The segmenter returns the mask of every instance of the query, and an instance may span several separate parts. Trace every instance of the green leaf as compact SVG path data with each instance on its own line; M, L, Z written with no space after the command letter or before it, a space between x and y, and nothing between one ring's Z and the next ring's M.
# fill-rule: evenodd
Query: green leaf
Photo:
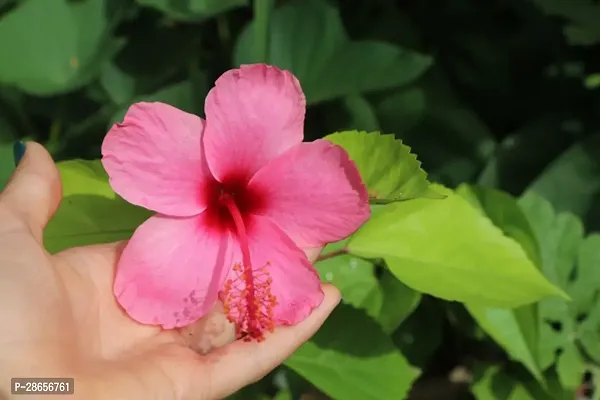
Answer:
M323 281L331 283L339 289L342 295L344 302L358 308L365 310L371 317L375 318L382 305L383 297L379 284L374 274L374 267L372 263L350 255L344 254L319 261L315 266L319 273ZM344 249L347 240L327 245L323 251L324 255Z
M553 283L564 287L573 271L575 259L583 239L583 226L580 220L572 214L566 213L557 214L549 201L534 193L528 193L519 200L519 205L529 221L539 245L543 272Z
M505 349L512 359L522 362L525 367L530 371L535 378L541 381L543 380L540 368L537 364L536 349L536 343L529 338L535 334L537 330L537 325L536 316L533 309L528 307L511 310L489 307L485 307L472 303L465 305L467 309L475 319L481 328L487 333L501 346Z
M456 188L456 193L460 195L477 208L481 209L484 213L496 226L502 230L505 235L513 239L521 245L530 259L538 268L541 264L540 253L539 247L536 240L535 234L526 216L519 206L517 200L508 194L498 190L479 186L472 186L464 184Z
M104 65L101 72L100 81L101 86L115 104L123 105L135 97L135 79L131 76L123 72L115 63L111 62Z
M44 93L53 92L60 89L77 73L72 61L77 54L77 28L66 0L30 0L20 3L18 7L3 17L0 21L0 53L12 61L0 63L0 83L18 85L21 89L35 93Z
M431 180L447 184L452 187L464 182L473 180L480 169L480 164L488 159L495 146L495 139L489 128L479 119L476 112L468 108L463 102L460 95L454 91L451 82L440 66L434 66L417 82L406 90L404 102L398 102L395 107L391 102L388 109L379 107L378 115L383 131L397 133L419 155L419 159L426 165Z
M376 323L363 312L343 304L338 306L313 338L299 349L286 361L286 365L304 377L330 397L340 400L364 400L401 399L405 397L413 381L417 376L417 371L411 367L389 338Z
M162 102L191 113L196 113L199 107L197 100L197 93L193 84L189 81L185 81L167 86L152 94L138 96L130 102L133 103L144 101L149 102ZM114 123L122 121L129 107L129 104L122 106L110 119L110 122L108 128Z
M315 266L324 282L332 283L340 290L344 302L365 311L371 317L377 320L386 333L391 333L413 312L420 302L421 294L407 287L389 272L385 271L379 279L375 276L375 267L371 262L346 254L318 261ZM327 245L323 251L324 255L344 249L348 240L345 240Z
M563 386L573 390L582 379L582 373L585 363L579 349L580 345L592 359L600 356L597 342L600 329L600 311L597 311L597 299L600 292L600 284L597 274L597 266L600 259L600 236L595 234L584 239L583 227L580 220L570 213L556 213L551 204L543 198L531 192L520 198L519 204L527 216L538 240L542 257L542 268L546 276L562 288L572 297L573 301L568 303L560 299L554 298L542 299L538 305L538 328L539 332L538 361L541 368L545 369L557 362L556 371ZM556 355L559 351L561 355L556 359Z
M376 105L376 116L386 128L386 131L397 132L404 134L414 128L424 116L426 111L426 95L424 90L419 87L407 87L399 90L381 99Z
M231 9L234 8L243 6L248 5L249 1L247 0L188 0L190 10L194 13L209 16L211 16L222 13Z
M4 188L13 172L15 168L13 150L14 141L17 140L17 131L5 116L1 109L0 111L0 192Z
M416 309L421 302L422 294L410 288L400 281L388 270L384 270L380 279L381 290L383 294L383 300L381 308L376 318L386 333L390 334L396 330Z
M484 373L482 375L472 386L471 390L476 400L509 400L515 388L517 382L509 376L504 373L497 367L490 367L485 369Z
M350 116L351 121L348 126L358 130L365 130L369 131L380 130L378 119L372 106L363 96L357 95L351 95L344 97L343 102L346 109Z
M564 33L571 45L592 45L600 42L600 28L597 23L600 18L600 6L592 1L588 0L572 0L568 2L561 0L533 0L546 14L558 16L568 21L568 25L564 29Z
M70 4L71 10L78 32L77 55L73 62L77 67L77 74L70 83L68 89L77 88L96 78L100 73L103 65L117 53L125 45L125 40L114 37L113 33L116 27L125 14L127 4L118 0L86 0Z
M515 307L531 303L549 295L564 295L559 289L550 284L538 270L518 243L507 237L487 218L460 196L445 190L448 197L442 200L420 199L388 205L384 210L375 215L352 236L348 245L348 250L359 257L374 258L384 258L391 272L411 288L448 300L478 303L483 305L501 307Z
M14 85L31 94L42 95L56 94L71 90L89 81L99 69L102 61L112 56L117 49L119 42L114 40L110 34L115 22L109 21L105 10L109 0L89 0L72 4L64 0L28 0L21 3L0 20L0 53L12 61L0 63L0 82L10 85Z
M426 369L432 361L432 357L438 352L443 340L444 333L444 325L446 322L446 310L430 298L425 298L419 304L416 309L391 335L392 339L401 352L408 360L411 365Z
M584 85L586 88L591 90L594 89L600 88L600 73L595 73L587 76L584 81Z
M478 183L484 186L500 188L510 193L522 193L541 172L573 142L571 135L566 135L561 126L562 116L548 115L527 124L506 136L487 160L485 167L478 177ZM539 146L540 141L544 141L544 146Z
M573 305L579 308L580 311L589 311L595 309L596 306L597 296L600 292L600 275L598 272L598 265L600 265L600 234L591 234L585 238L578 248L576 264L575 279L571 274L567 287L574 301Z
M542 373L537 364L536 350L537 346L537 318L535 306L529 305L513 310L489 307L484 307L478 304L467 304L466 308L482 328L500 345L505 349L512 359L522 362L537 380L543 381ZM526 217L520 208L516 199L505 193L494 189L466 185L462 185L455 191L483 211L488 218L509 237L519 243L529 257L538 268L541 263L538 245L533 231Z
M600 311L595 311L599 308L597 307L591 311L591 315L582 323L578 331L579 333L579 339L583 350L588 357L598 363L600 362L600 322L597 315L600 314Z
M569 211L583 218L590 213L600 189L600 166L598 159L600 152L600 134L596 134L572 146L546 168L528 188L527 191L535 193L547 199L559 211Z
M324 1L316 0L303 0L289 3L275 10L272 15L270 29L270 38L269 63L293 72L301 83L309 104L321 102L353 94L359 94L408 84L423 74L433 62L431 58L404 48L381 42L367 41L350 41L345 31L337 9ZM233 59L236 65L258 62L252 51L255 47L255 30L253 21L244 30L237 41Z
M531 382L518 376L511 376L505 371L496 366L487 367L472 386L472 392L476 400L556 400L557 398L546 393L535 382ZM476 370L483 369L477 365ZM481 373L477 372L478 376Z
M560 383L567 388L576 388L581 384L583 376L586 370L585 362L578 349L573 343L570 343L564 347L558 359L556 368Z
M237 7L248 5L248 0L136 0L140 5L154 8L166 14L169 18L181 20L201 20L224 12Z
M274 400L294 400L290 391L284 390L286 391L279 391L273 399Z
M4 188L13 172L15 167L14 163L13 154L13 143L0 143L0 191Z
M229 10L233 8L243 6L248 4L248 0L159 0L136 0L140 5L154 8L164 13L170 18L177 20L202 20Z
M325 139L344 148L355 163L368 190L370 199L373 203L382 204L397 201L424 197L438 199L444 198L444 196L432 190L425 171L420 168L421 163L417 159L415 155L410 152L410 148L390 134L382 135L378 132L369 133L362 131L347 131L330 134Z
M127 239L132 235L135 229L151 215L150 211L129 204L115 194L109 186L108 178L99 160L93 161L74 160L57 163L60 172L63 185L63 199L57 212L51 220L44 232L44 244L49 252L54 253L64 249L76 246L110 242Z

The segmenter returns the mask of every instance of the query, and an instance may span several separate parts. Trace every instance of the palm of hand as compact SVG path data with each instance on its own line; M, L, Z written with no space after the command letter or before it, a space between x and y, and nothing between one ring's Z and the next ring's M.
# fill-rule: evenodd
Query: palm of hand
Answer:
M296 326L278 328L262 343L238 341L229 344L232 328L215 330L210 326L215 317L224 322L224 316L215 310L185 332L141 325L128 317L115 301L112 288L115 268L123 243L90 246L70 249L50 256L41 245L43 228L60 203L60 187L57 170L47 152L39 145L29 143L27 152L9 186L0 195L0 333L0 399L7 390L5 386L10 377L75 377L75 397L87 400L104 399L203 399L210 400L224 397L261 378L287 358L319 328L340 299L338 290L325 284L325 300L308 318ZM192 349L208 350L206 344L212 342L222 347L202 356ZM307 252L313 262L320 249ZM214 340L204 340L212 334Z
M194 370L203 365L199 356L187 346L181 335L176 331L164 331L157 327L141 325L129 318L118 305L113 296L112 286L114 270L121 245L111 244L71 249L55 256L54 261L67 289L65 293L72 308L72 324L77 342L82 346L78 349L93 360L94 369L100 367L104 376L109 375L118 385L111 390L122 396L126 393L128 398L180 398L182 394L188 391L183 382L189 381L182 375L200 372ZM202 394L197 392L198 398L207 398Z
M50 371L61 371L60 376L78 376L87 385L96 385L95 381L87 381L88 376L101 376L104 387L107 379L115 384L103 389L107 398L184 398L191 389L184 383L192 380L184 375L202 373L203 359L188 347L182 335L175 331L164 331L157 327L141 325L130 319L120 308L112 295L112 281L119 248L118 244L91 246L71 249L53 256L49 256L35 243L29 248L20 248L22 263L16 274L26 273L34 264L37 274L24 282L35 286L19 285L10 290L19 297L4 299L22 310L10 314L3 325L9 329L3 335L3 340L9 347L16 376L48 376ZM30 353L35 354L39 367L32 365L28 357ZM207 398L205 394L197 393L198 398ZM29 237L28 242L35 242Z

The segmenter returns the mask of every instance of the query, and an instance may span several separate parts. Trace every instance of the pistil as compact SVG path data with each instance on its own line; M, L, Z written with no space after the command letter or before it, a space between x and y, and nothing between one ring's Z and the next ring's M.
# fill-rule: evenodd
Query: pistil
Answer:
M242 215L232 195L224 191L220 197L220 201L228 210L233 220L242 256L242 263L234 263L233 270L236 275L235 279L227 279L223 291L223 301L226 314L231 323L235 323L238 337L248 341L254 339L258 341L264 340L264 331L270 331L274 330L273 309L277 303L275 296L271 295L270 285L272 281L267 270L268 264L256 269L252 267L247 228Z

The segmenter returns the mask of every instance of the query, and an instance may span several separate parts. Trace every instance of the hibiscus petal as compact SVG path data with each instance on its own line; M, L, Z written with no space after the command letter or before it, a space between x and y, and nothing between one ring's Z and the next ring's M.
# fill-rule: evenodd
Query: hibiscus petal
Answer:
M144 324L162 325L166 329L188 325L206 314L214 305L231 264L233 239L226 233L221 234L211 229L206 211L198 216L187 218L172 218L161 216L151 217L138 228L124 250L119 261L115 278L114 291L119 303L134 320Z
M109 176L112 189L129 202L167 215L176 216L188 216L197 215L205 209L209 200L207 193L208 182L213 180L202 152L202 136L205 122L198 117L163 103L142 103L132 105L125 116L123 123L116 123L107 134L102 145L102 163Z
M303 127L306 104L299 82L290 72L262 64L240 66L241 68L225 72L216 82L215 87L209 92L205 103L206 125L204 140L206 158L213 174L221 182L229 176L242 174L248 179L263 165L289 148L303 140Z
M351 234L369 218L370 214L367 190L362 181L354 162L350 160L345 150L325 140L319 140L309 143L302 143L294 147L258 171L249 183L249 188L264 193L266 204L259 213L275 223L301 247L315 247L342 239Z
M266 218L251 216L246 219L249 246L252 268L252 284L260 289L248 292L262 305L255 311L261 312L263 316L268 315L271 308L274 325L294 325L305 319L313 309L320 305L324 296L318 274L307 258L304 252L297 247L289 237L274 224ZM248 302L241 296L241 302L239 294L248 289L249 285L243 275L244 271L239 271L234 268L229 271L227 281L232 284L225 286L223 297L226 307L230 309L230 316L239 324L243 319L243 315L251 315L252 311L247 309ZM243 266L242 255L238 245L234 251L233 262ZM273 308L268 302L271 295L275 297L276 304ZM268 329L268 320L261 324L264 331ZM270 284L263 285L270 279Z

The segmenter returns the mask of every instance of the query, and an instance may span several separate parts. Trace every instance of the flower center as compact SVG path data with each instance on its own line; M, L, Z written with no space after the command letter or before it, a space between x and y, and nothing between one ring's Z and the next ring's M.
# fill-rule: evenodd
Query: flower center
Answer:
M258 191L248 188L247 180L242 177L231 176L224 179L222 183L215 180L209 181L202 191L203 196L207 196L205 202L208 203L208 214L209 218L208 223L211 229L217 233L232 232L237 232L237 228L233 219L233 215L230 209L229 198L233 203L242 217L251 214L260 214L266 203L264 194Z
M242 256L242 263L237 263L232 267L236 277L226 281L222 294L225 312L229 321L236 325L237 337L249 341L253 339L260 341L264 340L264 331L273 331L274 327L273 314L273 309L277 303L275 297L271 293L270 287L272 280L267 270L268 264L255 269L252 265L248 238L247 227L234 191L221 190L219 194L219 202L228 212L232 220L239 243Z

